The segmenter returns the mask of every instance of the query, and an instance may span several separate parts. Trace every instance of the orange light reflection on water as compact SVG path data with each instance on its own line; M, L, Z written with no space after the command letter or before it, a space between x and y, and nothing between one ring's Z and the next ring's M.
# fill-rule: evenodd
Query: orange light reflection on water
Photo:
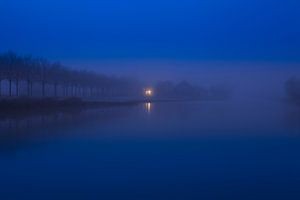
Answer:
M152 106L150 102L146 103L145 102L145 107L147 112L150 113L152 108Z

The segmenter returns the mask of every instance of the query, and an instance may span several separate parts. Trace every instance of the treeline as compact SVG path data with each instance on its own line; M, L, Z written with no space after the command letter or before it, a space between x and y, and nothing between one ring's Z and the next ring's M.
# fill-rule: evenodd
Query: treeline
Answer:
M185 80L178 83L174 83L170 81L164 81L158 82L156 86L155 87L155 96L159 97L160 98L181 99L226 99L230 97L231 93L230 89L224 86L211 86L210 88L206 88L195 85L192 84Z
M300 79L295 77L290 78L287 82L286 81L285 87L287 95L289 99L289 100L300 103Z
M73 70L64 66L58 62L51 62L43 58L37 58L30 56L20 56L13 52L7 52L0 55L0 96L10 96L8 97L26 96L31 97L35 96L46 97L82 97L89 98L112 97L116 96L121 97L127 97L137 95L141 92L141 85L137 80L128 78L112 77L82 70Z

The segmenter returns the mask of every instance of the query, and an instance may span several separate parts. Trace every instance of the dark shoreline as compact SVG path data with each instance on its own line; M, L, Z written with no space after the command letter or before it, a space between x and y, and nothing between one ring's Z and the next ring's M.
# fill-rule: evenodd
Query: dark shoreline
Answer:
M20 97L16 98L4 98L0 99L0 112L23 112L42 111L65 110L80 109L97 108L106 107L129 106L133 106L145 103L166 102L174 102L195 101L207 101L205 100L214 101L212 100L220 101L220 99L145 99L121 100L83 100L79 98L67 98L63 99L51 98L35 98Z
M144 103L149 101L143 100L139 100L117 101L110 101L106 100L98 101L86 101L79 98L68 98L64 99L46 98L14 98L10 99L0 99L0 110L3 111L26 110L41 110L60 109L83 108L97 107L116 106L121 106L136 105L140 103Z

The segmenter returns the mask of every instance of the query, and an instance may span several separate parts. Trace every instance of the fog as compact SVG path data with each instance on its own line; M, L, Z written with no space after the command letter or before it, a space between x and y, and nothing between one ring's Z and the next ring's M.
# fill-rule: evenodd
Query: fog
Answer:
M233 92L233 98L242 100L254 98L275 99L281 99L286 97L285 82L292 77L300 77L300 65L298 62L294 62L248 61L233 62L231 61L197 61L155 60L131 60L125 59L123 60L106 60L96 61L98 60L82 61L79 60L75 62L66 60L67 63L79 69L84 67L93 70L109 74L113 74L137 77L145 82L150 86L154 85L159 81L163 81L167 80L175 82L179 82L185 80L203 87L217 86L221 85L231 89Z
M300 46L300 0L187 0L183 1L165 0L110 0L106 1L92 0L0 0L0 200L18 200L22 199L39 200L67 199L76 200L104 199L117 200L194 200L205 199L228 200L300 200Z

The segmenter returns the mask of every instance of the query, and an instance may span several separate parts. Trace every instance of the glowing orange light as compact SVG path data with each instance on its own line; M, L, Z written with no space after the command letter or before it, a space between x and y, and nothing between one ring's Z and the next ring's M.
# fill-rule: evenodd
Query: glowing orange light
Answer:
M146 89L145 91L145 95L149 97L153 95L153 91L150 89Z

